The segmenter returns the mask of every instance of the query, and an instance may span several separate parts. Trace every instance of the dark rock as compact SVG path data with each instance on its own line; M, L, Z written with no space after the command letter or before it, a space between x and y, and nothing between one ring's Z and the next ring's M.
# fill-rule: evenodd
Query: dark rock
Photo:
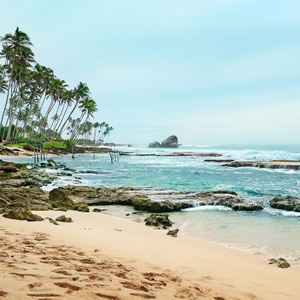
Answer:
M169 230L167 234L168 235L172 236L173 237L177 237L177 235L179 231L179 229L175 228L177 229L171 230Z
M64 208L68 210L75 210L77 206L77 204L71 199L70 198L67 192L62 188L58 188L50 191L49 196L49 202L52 206L54 208Z
M0 184L4 182L3 181L14 179L27 179L28 177L28 172L26 166L22 164L18 164L10 162L5 162L7 161L0 160Z
M278 261L278 267L281 268L289 268L290 266L290 264L283 258L279 258Z
M283 258L279 258L278 260L276 259L273 258L269 259L269 264L277 264L279 268L289 268L290 266L290 264Z
M89 208L87 204L85 203L87 202L83 202L79 203L76 209L78 211L85 212L89 212Z
M161 202L162 194L158 195L158 201L151 200L145 193L140 193L131 188L120 188L116 189L100 188L95 188L84 186L68 186L55 189L50 192L50 198L49 203L58 208L61 207L67 207L67 209L76 209L79 202L86 202L89 206L94 205L127 205L132 206L137 210L160 213L158 212L168 212L177 211L197 205L221 205L229 207L235 210L244 210L251 211L264 209L259 203L248 202L237 196L236 192L228 191L217 191L198 193L197 194L193 193L188 194L184 193L164 193ZM163 199L173 198L173 201ZM60 204L62 199L65 204Z
M13 187L9 186L11 187L0 187L0 192L10 199L10 201L28 200L28 201L33 203L33 201L38 200L45 202L48 202L48 199L49 193L37 187Z
M34 167L28 170L28 175L34 183L34 185L39 186L41 186L49 184L55 180L58 178L56 177L60 174L53 174L45 172L45 170L41 168L37 167Z
M67 222L68 223L73 222L71 217L67 217L64 215L60 215L62 216L57 217L55 221L60 222Z
M54 219L47 217L49 218L45 218L49 220L49 222L55 225L59 225Z
M253 211L262 210L263 208L262 204L256 203L248 202L241 198L239 198L235 192L225 191L215 191L211 192L205 192L199 193L190 197L196 201L197 205L219 205L229 207L233 209L233 210L246 211Z
M166 227L170 227L173 225L171 221L169 219L169 215L167 214L151 214L150 217L146 218L144 221L146 225L151 226L156 226L154 227L162 226L168 228Z
M27 221L43 221L43 218L41 216L34 214L33 215L32 213L28 216Z
M263 206L259 204L255 203L246 202L244 203L234 204L231 206L230 206L233 210L238 211L256 211L263 210Z
M214 153L206 153L190 152L174 152L174 153L162 155L157 155L160 156L180 156L197 157L217 157L222 156L222 154Z
M93 212L100 212L107 211L107 209L101 209L95 208L94 207Z
M172 135L170 136L164 140L162 142L160 147L163 148L178 148L179 146L178 142L178 138L174 135Z
M31 206L31 210L36 211L45 211L50 210L52 209L52 205L48 203L47 202L40 199L32 199L31 201L30 199Z
M82 173L85 174L83 173L90 174L101 174L97 171L92 170L89 170L85 171L80 171L76 173Z
M11 203L11 200L5 195L1 193L0 194L0 208L3 208L7 205Z
M229 159L206 159L203 161L208 162L216 162L221 163L228 162L232 162L235 160Z
M278 261L276 260L278 259L272 258L270 259L269 260L269 264L277 264Z
M138 197L137 196L133 199L132 203L133 207L137 210L142 210L150 212L166 212L179 211L183 208L180 204L175 202L173 203L168 200L162 201L163 202L157 201L153 201L148 198L144 195L142 195Z
M261 168L280 169L289 169L300 170L300 161L295 161L283 160L277 161L279 160L275 160L273 161L265 161L267 162L261 161L247 161L241 162L235 161L229 164L225 164L222 166L237 167L235 168L242 167L252 167Z
M33 148L35 147L29 144L24 144L22 148L25 150L30 151L34 151L35 148Z
M300 212L300 199L296 197L288 196L284 196L282 197L276 197L271 200L270 201L270 206L277 209L282 209L287 211L291 211Z
M156 142L151 142L148 146L148 147L153 148L160 148L161 146L161 144L159 142L155 141Z
M58 211L68 212L66 211L68 210L64 207L60 207L53 210Z
M0 155L9 156L18 156L19 154L19 150L17 149L11 149L8 147L6 147L0 146Z
M23 220L32 221L40 221L44 220L39 216L31 213L31 205L29 201L24 200L22 201L16 201L12 203L7 205L5 209L5 213L2 217L13 219Z
M48 166L51 167L55 168L59 166L58 165L53 159L49 159L48 161L47 159Z
M148 147L155 148L179 148L178 139L175 135L171 135L173 136L170 136L164 140L163 140L161 144L158 142L151 142L148 146Z

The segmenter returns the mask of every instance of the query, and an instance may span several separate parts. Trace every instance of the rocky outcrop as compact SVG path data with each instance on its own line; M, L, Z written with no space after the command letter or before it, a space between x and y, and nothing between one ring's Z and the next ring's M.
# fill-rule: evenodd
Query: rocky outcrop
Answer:
M184 156L191 157L217 157L222 156L222 154L214 153L207 153L189 152L176 152L168 154L158 154L150 153L136 153L124 152L120 152L120 155L135 156L176 156L180 157ZM224 162L231 161L233 160L224 160ZM210 160L213 161L218 161L216 160ZM204 160L207 161L209 160Z
M237 167L235 168L242 167L253 167L260 168L279 169L289 169L300 170L300 161L282 160L274 160L272 161L247 161L241 162L235 161L229 164L225 164L222 166Z
M28 144L24 144L22 148L25 150L30 151L34 151L35 149L36 148L32 145Z
M157 155L160 156L181 156L198 157L217 157L222 156L222 154L214 153L206 153L190 152L174 152L174 153L163 155Z
M161 144L159 142L155 141L156 142L151 142L148 147L153 148L160 148L161 146Z
M39 216L31 213L31 204L30 202L25 200L20 200L22 201L15 201L5 206L5 212L3 216L3 217L13 219L23 220L32 221L40 221L44 220Z
M139 210L158 213L159 212L170 212L179 211L182 209L186 208L193 207L193 204L189 202L186 203L182 202L172 202L168 200L162 201L154 201L144 197L136 197L132 202L132 206L137 210Z
M120 188L116 189L100 188L95 188L84 186L68 186L55 189L50 192L50 204L54 205L54 207L65 207L68 209L77 209L79 202L86 202L89 206L94 205L128 205L132 206L137 210L159 213L160 212L168 212L179 211L183 209L201 205L220 205L232 208L234 210L242 210L247 211L262 210L263 206L258 203L249 202L237 196L236 192L224 191L219 191L196 193L179 193L181 192L171 193L167 192L164 194L156 195L155 200L150 199L148 195L137 191L131 188ZM172 201L169 200L165 198L172 198Z
M169 219L169 215L167 214L152 214L144 220L145 224L145 225L158 227L159 226L164 227L162 228L167 228L172 226L173 224Z
M89 208L86 202L83 202L79 203L76 209L77 211L84 212L89 212Z
M16 149L11 149L8 147L6 147L0 146L0 155L7 156L17 156L19 155L19 151Z
M179 147L178 140L177 136L173 135L170 136L164 140L162 141L161 146L163 148L177 148Z
M234 210L243 211L252 211L263 210L263 206L261 204L257 203L249 202L237 196L238 195L234 192L224 191L215 191L211 192L205 192L199 193L193 196L192 199L197 200L197 205L218 205L222 206L229 207Z
M203 161L207 162L211 162L222 163L229 162L227 163L232 162L235 160L229 159L206 159Z
M1 160L0 161L0 187L3 186L24 186L30 184L30 181L28 177L28 172L26 166L22 164L18 164Z
M53 208L70 210L89 211L87 204L82 201L78 203L74 202L71 197L69 197L67 190L63 188L56 188L58 189L53 189L49 194L49 204L51 204Z
M300 212L300 199L296 197L288 196L284 196L282 197L276 197L271 200L270 201L270 206L277 209L283 209L281 210L291 211Z
M157 148L177 148L179 147L178 140L177 136L173 135L169 136L169 137L162 141L162 143L156 142L151 142L148 146L148 147Z

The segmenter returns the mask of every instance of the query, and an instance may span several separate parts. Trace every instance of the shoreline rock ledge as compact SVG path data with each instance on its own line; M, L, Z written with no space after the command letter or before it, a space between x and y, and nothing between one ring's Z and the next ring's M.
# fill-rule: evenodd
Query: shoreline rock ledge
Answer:
M179 148L178 139L176 135L171 135L160 143L156 141L155 142L151 142L148 146L148 147L153 148Z

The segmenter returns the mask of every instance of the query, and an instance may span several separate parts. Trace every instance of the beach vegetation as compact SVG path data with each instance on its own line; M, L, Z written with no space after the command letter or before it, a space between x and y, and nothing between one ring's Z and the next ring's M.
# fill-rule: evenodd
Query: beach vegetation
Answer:
M54 148L65 149L67 146L64 142L60 141L48 141L50 142L43 143L43 146L45 150Z
M69 141L75 141L78 139L84 139L92 141L95 143L102 143L107 140L113 128L105 122L91 122L98 109L95 101L87 84L81 81L74 87L70 88L64 80L57 77L52 69L36 62L34 54L32 50L33 45L28 35L17 27L14 33L9 33L0 37L0 72L0 133L1 139L7 143L46 143L45 147L52 146L50 141L67 137Z

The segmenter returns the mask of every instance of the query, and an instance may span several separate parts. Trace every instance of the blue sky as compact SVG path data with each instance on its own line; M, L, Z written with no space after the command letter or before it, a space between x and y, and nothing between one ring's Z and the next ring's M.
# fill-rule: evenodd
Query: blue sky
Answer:
M110 140L117 143L129 143L145 145L154 140L160 141L172 134L176 134L181 144L298 144L300 139L300 1L212 0L208 1L196 0L105 0L14 0L6 1L0 0L1 13L0 24L0 35L13 32L17 26L31 37L37 62L53 69L56 75L73 87L80 81L87 82L99 109L95 116L95 121L105 121L115 128Z

